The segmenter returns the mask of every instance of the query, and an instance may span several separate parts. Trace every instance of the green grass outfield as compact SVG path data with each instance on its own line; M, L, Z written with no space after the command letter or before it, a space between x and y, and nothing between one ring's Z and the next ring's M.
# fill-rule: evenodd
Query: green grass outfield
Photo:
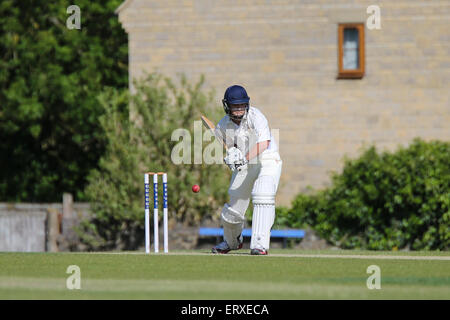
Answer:
M205 250L172 252L168 254L145 254L141 252L81 253L0 253L0 299L213 299L217 300L228 299L413 299L450 299L450 252L385 252L328 250L308 251L273 249L268 256L250 256L247 249L231 255L212 255ZM68 290L65 282L69 276L66 272L69 265L78 265L81 271L81 290ZM368 290L366 283L369 276L366 272L369 265L378 265L381 271L381 289Z

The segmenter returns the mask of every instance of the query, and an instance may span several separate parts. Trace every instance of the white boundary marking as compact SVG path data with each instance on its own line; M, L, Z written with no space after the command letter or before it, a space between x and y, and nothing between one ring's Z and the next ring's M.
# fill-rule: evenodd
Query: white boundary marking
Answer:
M343 259L362 259L393 260L409 260L440 261L450 261L450 256L424 256L402 255L364 255L354 254L350 255L342 254L288 254L278 253L270 254L262 258L274 258L278 257L295 258L320 258ZM224 254L213 254L206 251L200 251L198 252L179 252L161 253L151 254L147 256L177 256L181 255L196 256L231 256L235 257L239 256L246 257L251 256L244 252ZM139 252L137 252L79 252L67 253L70 254L95 254L137 255L145 255L145 252Z
M397 260L437 260L450 261L450 256L407 256L397 255L393 256L389 255L342 255L318 254L273 254L273 256L292 257L316 258L333 258L356 259L374 259Z

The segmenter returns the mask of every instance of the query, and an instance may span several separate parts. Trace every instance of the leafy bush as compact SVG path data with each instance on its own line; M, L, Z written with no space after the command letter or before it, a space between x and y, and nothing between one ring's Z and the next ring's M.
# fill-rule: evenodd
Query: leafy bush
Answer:
M332 173L332 185L328 188L310 195L299 194L289 210L283 211L277 219L292 227L303 227L308 224L322 237L331 243L344 248L362 248L376 250L405 249L424 250L448 250L450 243L450 143L436 141L426 142L416 138L407 148L400 147L395 153L384 152L378 155L374 146L365 150L360 158L352 160L345 157L342 174Z
M172 148L180 141L172 141L171 136L175 129L182 128L189 130L193 138L193 120L200 121L200 113L205 113L216 121L221 115L221 108L208 109L212 102L212 93L207 94L202 92L203 78L193 86L182 76L179 89L172 81L157 74L152 74L143 80L134 84L135 94L128 96L126 92L107 91L98 99L105 110L105 115L99 120L107 135L107 150L105 156L100 159L100 170L94 170L89 177L89 184L86 191L90 198L93 216L90 220L84 222L79 232L82 239L90 249L136 249L144 243L144 172L152 171L156 172L163 171L168 173L168 192L169 220L187 224L195 224L208 217L218 216L217 210L226 201L229 172L224 165L188 164L174 164L171 159ZM201 192L193 195L191 188L193 184L200 184ZM162 198L161 188L158 196ZM131 112L127 112L129 103Z

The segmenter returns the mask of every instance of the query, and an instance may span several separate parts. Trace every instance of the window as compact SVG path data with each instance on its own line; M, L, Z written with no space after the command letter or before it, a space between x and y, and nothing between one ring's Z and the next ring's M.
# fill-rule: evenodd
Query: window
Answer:
M339 51L338 65L339 71L338 78L362 78L364 75L364 23L347 23L345 24L339 24L338 29L338 53Z

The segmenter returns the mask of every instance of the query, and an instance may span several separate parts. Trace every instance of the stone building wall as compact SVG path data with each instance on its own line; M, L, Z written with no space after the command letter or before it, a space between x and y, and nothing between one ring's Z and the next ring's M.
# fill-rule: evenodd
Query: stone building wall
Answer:
M158 71L172 77L181 71L195 81L201 73L206 76L207 86L217 91L217 107L221 108L220 100L226 87L233 84L240 84L247 88L253 106L260 108L267 117L272 128L279 129L279 145L284 167L277 200L279 204L288 205L295 195L309 185L319 189L329 183L329 171L341 169L343 155L356 156L363 145L374 143L381 149L394 150L399 144L406 145L414 138L450 140L450 1L401 0L397 1L302 0L250 1L170 0L126 0L116 11L129 37L129 79L142 77L144 72ZM365 9L374 3L381 8L381 30L365 30L365 49L366 71L362 80L337 80L337 24L343 22L365 22L369 16Z

